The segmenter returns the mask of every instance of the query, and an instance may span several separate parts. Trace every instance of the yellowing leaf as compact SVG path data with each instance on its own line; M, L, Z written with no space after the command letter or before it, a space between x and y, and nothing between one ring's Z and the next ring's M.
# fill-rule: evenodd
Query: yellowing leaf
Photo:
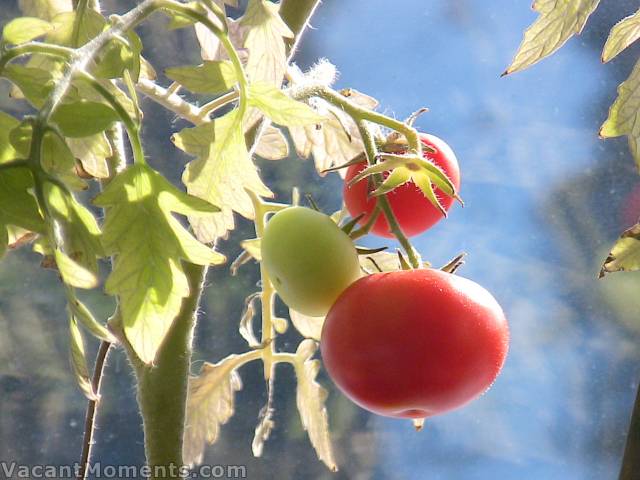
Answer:
M625 18L616 24L611 30L603 50L602 57L602 62L608 62L637 40L640 36L640 10L634 14Z
M38 18L30 17L20 17L11 21L4 26L2 34L4 41L9 43L18 44L32 40L41 36L52 30L54 26L49 22Z
M240 243L242 247L251 257L257 261L261 261L261 244L260 239L256 238L257 239L249 239L241 241Z
M197 158L188 164L183 174L183 180L189 193L206 200L220 207L222 212L211 215L189 218L197 238L204 242L210 242L224 235L235 226L233 216L234 211L251 220L254 214L250 197L245 190L250 190L260 196L272 196L271 191L264 185L248 153L242 129L242 123L237 110L233 110L216 121L183 130L172 137L174 145Z
M0 111L0 163L20 158L19 154L11 143L10 138L10 132L14 129L19 126L20 122L12 116L6 113Z
M201 65L168 68L165 72L168 78L181 84L192 92L202 94L216 94L225 92L231 89L237 81L234 67L230 61L206 61Z
M359 260L361 268L368 272L380 272L378 271L386 272L402 270L402 268L399 262L399 258L397 254L384 251L363 255L359 255Z
M618 87L618 96L609 111L609 116L601 128L600 132L600 136L604 138L615 137L625 135L628 137L629 146L637 164L640 169L640 60L635 66L629 78Z
M256 146L255 153L263 159L275 161L288 157L289 151L287 140L281 130L270 125L269 125L259 139L258 145Z
M302 158L307 158L312 154L316 169L321 176L325 175L324 171L332 167L344 164L363 152L364 147L356 127L348 118L341 118L341 114L328 108L324 102L319 102L321 115L323 107L327 112L324 122L316 128L316 125L294 126L289 128L298 156ZM340 174L344 175L345 171L341 169Z
M266 82L277 87L281 85L286 69L286 47L285 38L293 38L293 34L281 18L279 14L279 5L266 0L251 0L241 21L241 25L247 29L244 45L249 51L249 57L246 67L247 75L252 82Z
M640 224L637 224L624 232L614 245L608 257L605 261L600 272L600 277L604 276L608 273L622 271L636 271L640 269Z
M311 359L317 349L317 343L312 340L305 340L300 343L296 352L295 363L295 369L298 382L296 401L303 427L308 433L311 442L320 460L324 462L331 471L337 471L337 466L334 457L330 436L327 411L325 405L327 391L315 381L321 365L320 361Z
M320 317L312 317L298 312L292 309L289 309L290 319L297 331L304 337L320 341L322 328L325 318L324 316Z
M526 30L523 41L512 63L503 74L508 74L525 69L557 51L571 37L576 34L580 34L590 15L597 7L600 0L535 0L532 8L540 14L539 18Z
M277 124L288 126L299 126L321 123L325 119L319 115L310 107L305 103L295 100L288 96L280 89L264 82L255 82L250 85L249 92L249 103L259 109L274 122Z
M107 253L116 255L114 268L106 283L106 291L119 297L125 335L142 361L149 363L153 361L160 345L178 312L182 301L190 292L182 261L202 265L222 263L224 257L196 240L173 216L172 212L193 216L210 213L217 210L214 206L200 199L190 196L176 188L157 172L145 165L133 165L115 177L94 201L97 206L108 207L102 240Z
M183 452L184 462L188 465L198 464L202 462L206 444L213 444L219 436L220 426L228 421L234 415L234 393L242 388L242 384L239 374L235 371L242 361L242 357L237 355L231 355L216 364L205 363L199 375L189 379Z

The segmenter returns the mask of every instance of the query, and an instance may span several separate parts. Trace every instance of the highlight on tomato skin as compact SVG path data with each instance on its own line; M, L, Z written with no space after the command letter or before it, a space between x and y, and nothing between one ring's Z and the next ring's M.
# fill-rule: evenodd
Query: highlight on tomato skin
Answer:
M359 279L340 295L326 317L321 336L322 359L329 376L345 395L363 408L379 415L401 418L423 418L441 414L460 407L477 398L492 385L502 368L508 351L509 333L507 321L501 307L488 291L473 281L434 268L373 274Z
M430 202L413 182L407 182L387 194L387 198L404 234L409 237L417 235L427 230L444 218L441 212ZM366 167L366 163L352 165L347 169L343 191L343 195L346 207L350 214L354 218L363 213L365 214L359 223L364 225L372 214L377 202L376 198L369 196L371 189L370 182L365 178L351 186L347 184ZM433 135L421 133L420 138L424 145L434 148L436 153L424 152L424 156L440 167L458 190L460 186L460 171L458 161L452 149L441 139ZM395 236L390 232L388 223L384 215L380 215L371 229L371 233L387 238ZM447 212L454 202L454 198L447 195L435 186L434 192Z

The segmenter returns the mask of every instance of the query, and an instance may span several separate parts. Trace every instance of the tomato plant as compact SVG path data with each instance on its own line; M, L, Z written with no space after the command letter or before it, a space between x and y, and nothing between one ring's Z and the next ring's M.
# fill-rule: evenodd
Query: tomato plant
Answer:
M261 241L262 259L276 291L287 305L297 311L312 316L325 315L335 300L346 287L359 278L360 272L357 252L350 238L327 215L311 209L302 207L289 207L275 214L268 222Z
M488 389L501 370L508 350L508 325L501 307L489 292L473 281L435 269L420 269L373 274L356 281L339 297L327 316L323 327L321 346L323 362L331 378L348 397L364 408L378 414L394 417L423 418L446 412L466 404Z
M410 181L396 188L386 196L404 234L408 236L413 236L421 233L433 226L444 217L441 211L429 201L415 184ZM370 218L376 206L377 199L370 195L373 189L371 183L365 178L350 186L349 182L367 167L366 163L351 165L347 170L343 192L345 204L350 214L355 217L364 214L359 223L365 224ZM433 135L421 133L420 139L424 146L433 148L435 152L424 151L423 156L442 169L457 190L460 185L460 171L457 159L451 148L441 139ZM370 232L377 235L390 238L394 236L385 217L382 215L377 218ZM445 194L440 189L434 188L435 192L443 208L448 211L454 202L454 198Z

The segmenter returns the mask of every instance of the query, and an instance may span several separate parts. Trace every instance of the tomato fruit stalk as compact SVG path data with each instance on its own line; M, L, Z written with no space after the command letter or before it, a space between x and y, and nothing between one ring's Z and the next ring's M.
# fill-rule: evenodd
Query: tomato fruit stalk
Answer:
M321 348L323 362L329 375L344 394L361 407L380 415L404 418L425 418L455 409L476 398L491 386L503 366L508 348L509 334L507 322L501 307L489 292L473 281L435 269L421 269L374 274L361 278L343 292L329 311L322 329Z

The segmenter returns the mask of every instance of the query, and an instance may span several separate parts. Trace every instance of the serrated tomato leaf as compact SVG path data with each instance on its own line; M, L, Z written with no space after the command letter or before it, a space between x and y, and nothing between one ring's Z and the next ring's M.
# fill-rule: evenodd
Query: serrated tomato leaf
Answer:
M203 265L223 263L224 256L197 241L171 213L195 216L216 212L217 208L201 199L190 196L176 188L157 172L145 165L133 165L116 176L94 200L94 204L103 207L108 207L102 240L107 253L116 256L114 267L106 282L106 292L119 296L125 335L141 360L147 363L153 362L157 351L169 328L180 309L182 299L190 293L182 261Z
M119 120L117 113L109 106L103 103L82 100L75 102L61 104L55 111L52 116L52 121L58 126L65 136L70 137L84 137L97 134L107 129L115 122Z
M225 92L231 89L237 82L236 74L233 66L230 61L205 61L202 65L177 67L168 68L165 72L168 78L177 82L192 92L202 94L216 94Z
M261 180L248 152L242 127L242 122L236 109L211 122L191 128L184 129L172 137L174 145L197 158L187 165L182 178L188 192L220 207L221 212L210 215L188 218L198 239L205 242L210 242L224 235L235 226L233 216L234 211L251 220L254 214L252 202L246 190L252 191L258 196L272 196L271 192Z
M32 17L20 17L12 20L3 27L2 36L5 42L13 44L18 44L30 41L44 35L53 29L53 25L48 21Z
M580 34L589 17L597 7L600 0L535 0L532 8L540 14L537 20L525 31L524 38L512 62L503 75L510 74L527 68L555 52L561 47L575 34Z
M623 271L635 271L640 270L640 224L636 224L624 232L614 245L608 257L604 262L599 276L602 278L608 273Z
M205 363L199 375L189 379L183 452L184 461L187 466L202 463L205 448L207 444L213 444L218 438L221 425L227 422L234 414L235 392L242 388L242 383L239 375L236 370L242 360L241 356L231 355L216 364Z
M640 10L635 13L625 18L616 24L611 30L603 50L602 57L602 62L608 62L637 40L640 36Z
M636 64L629 78L619 85L618 90L618 96L609 111L608 118L601 127L600 134L601 138L607 138L625 135L628 137L629 146L637 165L640 169L640 60Z
M268 83L262 82L255 82L250 84L249 93L249 103L260 110L276 124L287 126L301 126L321 123L324 119L305 103L295 100L288 96L280 89Z

